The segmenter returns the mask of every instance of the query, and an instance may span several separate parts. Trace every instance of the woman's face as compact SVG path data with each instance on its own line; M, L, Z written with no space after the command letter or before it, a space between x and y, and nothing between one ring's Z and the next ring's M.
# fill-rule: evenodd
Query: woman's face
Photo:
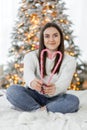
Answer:
M54 27L50 27L46 29L43 34L44 36L44 43L45 47L51 51L56 51L58 47L60 44L60 35L59 31L55 28Z

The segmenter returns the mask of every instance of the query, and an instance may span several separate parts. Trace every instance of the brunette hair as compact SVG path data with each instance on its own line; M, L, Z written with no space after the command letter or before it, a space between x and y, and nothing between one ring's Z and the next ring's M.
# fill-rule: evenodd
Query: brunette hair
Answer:
M46 48L44 44L44 35L43 34L46 29L52 27L57 29L60 34L60 45L58 47L57 51L60 51L62 54L62 59L55 73L58 73L60 69L61 64L64 56L64 39L62 31L59 26L55 23L51 22L53 23L49 23L45 24L40 33L40 37L39 50L39 66L40 64L40 55L42 50ZM46 67L45 66L46 62L46 58L47 54L45 51L43 59L43 67L44 71L43 72L43 76L47 75L46 74ZM51 71L52 72L59 58L59 55L57 55L55 59L54 65ZM41 68L40 67L40 69L41 69Z

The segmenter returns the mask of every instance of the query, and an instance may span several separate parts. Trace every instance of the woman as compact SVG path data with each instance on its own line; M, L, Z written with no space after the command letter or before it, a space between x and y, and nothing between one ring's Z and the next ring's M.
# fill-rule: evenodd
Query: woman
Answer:
M53 112L70 113L75 112L78 110L79 106L79 101L77 97L73 95L69 94L66 94L67 89L70 85L73 75L75 71L76 65L75 59L69 55L64 53L64 43L63 34L61 30L57 24L55 23L47 23L42 29L40 35L40 41L39 50L32 51L25 55L24 60L24 79L26 83L26 87L22 87L19 85L13 85L7 89L7 99L15 106L25 111L31 111L39 109L45 110ZM50 58L53 54L56 51L60 51L62 54L62 59L55 73L50 82L51 83L47 83L48 79L55 67L59 58L59 55L54 56L52 59ZM43 86L43 82L41 79L40 70L41 72L40 62L40 58L41 52L43 49L47 49L50 51L50 55L46 52L44 53L43 62L43 79L45 82L44 88L41 86ZM42 87L43 89L43 94L42 91Z

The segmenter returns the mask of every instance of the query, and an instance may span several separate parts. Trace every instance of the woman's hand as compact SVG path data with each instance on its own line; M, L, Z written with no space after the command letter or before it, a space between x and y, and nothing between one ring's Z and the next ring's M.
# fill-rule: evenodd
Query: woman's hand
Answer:
M54 95L56 91L56 89L55 84L50 83L50 84L44 86L43 88L44 94L50 95Z
M40 79L35 78L30 84L30 86L31 86L33 90L35 90L39 92L41 92L42 82Z

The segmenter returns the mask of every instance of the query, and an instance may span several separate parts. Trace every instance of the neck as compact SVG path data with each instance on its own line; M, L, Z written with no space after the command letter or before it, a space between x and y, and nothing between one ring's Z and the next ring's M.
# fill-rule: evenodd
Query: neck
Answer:
M53 57L53 54L55 51L48 50L51 52L49 53L48 54L48 58L50 59L54 58L56 56Z

